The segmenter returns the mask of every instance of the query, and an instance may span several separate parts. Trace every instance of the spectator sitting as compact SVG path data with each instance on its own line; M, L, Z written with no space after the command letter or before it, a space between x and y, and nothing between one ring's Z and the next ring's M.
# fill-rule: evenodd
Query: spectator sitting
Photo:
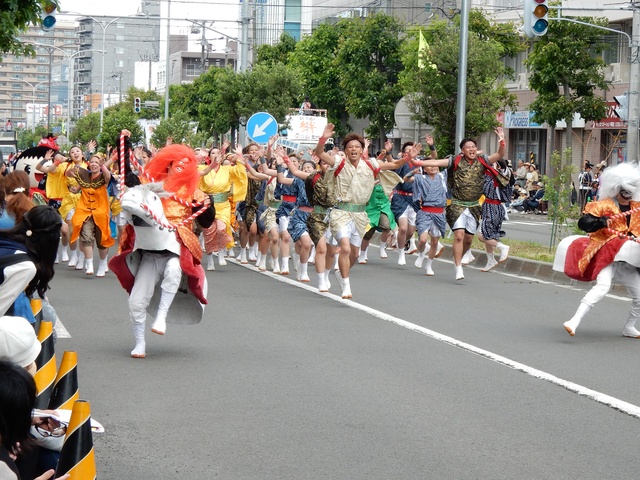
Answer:
M528 199L529 196L527 190L516 183L514 186L514 192L513 196L514 200L510 204L507 213L512 213L516 211L521 213L524 209L524 201Z
M533 194L528 199L523 202L524 210L524 214L532 213L539 209L542 200L544 196L545 191L544 186L542 182L537 182L534 186L535 189Z
M586 203L597 200L598 189L599 187L599 182L596 180L591 183L589 191L586 194Z

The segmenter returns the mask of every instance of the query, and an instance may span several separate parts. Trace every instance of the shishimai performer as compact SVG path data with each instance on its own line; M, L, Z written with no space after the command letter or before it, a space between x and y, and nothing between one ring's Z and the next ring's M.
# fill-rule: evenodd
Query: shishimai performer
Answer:
M574 316L563 324L567 332L573 337L584 316L610 291L614 278L617 283L625 285L632 299L630 312L622 334L627 337L640 338L640 332L634 327L640 315L640 245L637 241L640 236L640 172L635 165L622 164L606 169L600 178L601 183L600 200L587 203L577 225L590 236L574 236L565 238L558 247L553 269L562 271L572 278L583 281L596 281L596 283L583 298Z

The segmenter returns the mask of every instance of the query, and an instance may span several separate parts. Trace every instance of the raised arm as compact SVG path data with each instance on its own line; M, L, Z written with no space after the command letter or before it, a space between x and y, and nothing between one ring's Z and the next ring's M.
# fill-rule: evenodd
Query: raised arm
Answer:
M401 159L383 163L378 166L382 170L394 170L399 168L409 161L414 165L416 165L415 159L419 154L422 148L422 144L414 144L408 154L404 154Z
M43 165L52 159L54 155L54 150L48 150L42 160L37 164L35 168L39 171L46 174L50 172L54 172L57 167L61 162L56 160L53 164L45 166Z
M427 134L425 136L425 141L426 143L429 147L431 159L437 159L437 151L435 146L433 137L431 135Z
M317 157L322 160L326 163L331 167L333 167L335 163L335 157L331 155L324 151L324 146L327 140L334 136L334 126L332 123L328 123L325 127L324 131L315 148L314 152Z
M499 127L494 130L498 138L499 143L499 147L497 152L488 157L489 163L492 164L503 158L506 152L506 144L505 139L504 132L502 127Z

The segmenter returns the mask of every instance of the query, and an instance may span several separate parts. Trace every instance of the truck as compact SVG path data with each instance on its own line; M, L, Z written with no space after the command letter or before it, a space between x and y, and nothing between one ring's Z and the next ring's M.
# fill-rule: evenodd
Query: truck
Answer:
M11 155L11 153L14 157L17 153L17 137L15 131L10 131L0 130L0 160L8 160Z

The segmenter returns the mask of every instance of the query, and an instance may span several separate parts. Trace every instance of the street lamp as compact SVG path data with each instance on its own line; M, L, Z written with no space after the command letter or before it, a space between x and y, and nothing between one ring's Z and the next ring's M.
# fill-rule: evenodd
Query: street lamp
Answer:
M71 98L73 95L74 71L72 59L78 55L88 52L94 51L103 53L103 57L105 50L89 49L78 50L72 54L68 54L64 49L51 45L43 44L35 42L33 45L41 47L54 49L64 54L67 58L69 69L69 77L67 93L68 97L67 116L67 138L70 134L71 116ZM51 82L51 68L50 66L49 75L49 82ZM50 56L52 52L50 49ZM50 103L48 107L50 110Z
M26 80L14 77L10 77L12 81L21 81L28 84L28 85L32 87L32 118L33 122L32 131L35 132L35 108L36 98L35 94L37 87L45 83L48 83L48 79L47 81L43 81L35 85L30 82Z
M92 16L75 12L67 11L59 11L60 14L77 14L83 17L92 19L94 22L102 28L102 45L101 80L101 92L100 115L100 124L99 131L101 135L103 129L104 109L104 94L105 72L106 39L106 31L110 25L124 17L117 17L106 23L98 20ZM88 51L87 49L82 51Z

